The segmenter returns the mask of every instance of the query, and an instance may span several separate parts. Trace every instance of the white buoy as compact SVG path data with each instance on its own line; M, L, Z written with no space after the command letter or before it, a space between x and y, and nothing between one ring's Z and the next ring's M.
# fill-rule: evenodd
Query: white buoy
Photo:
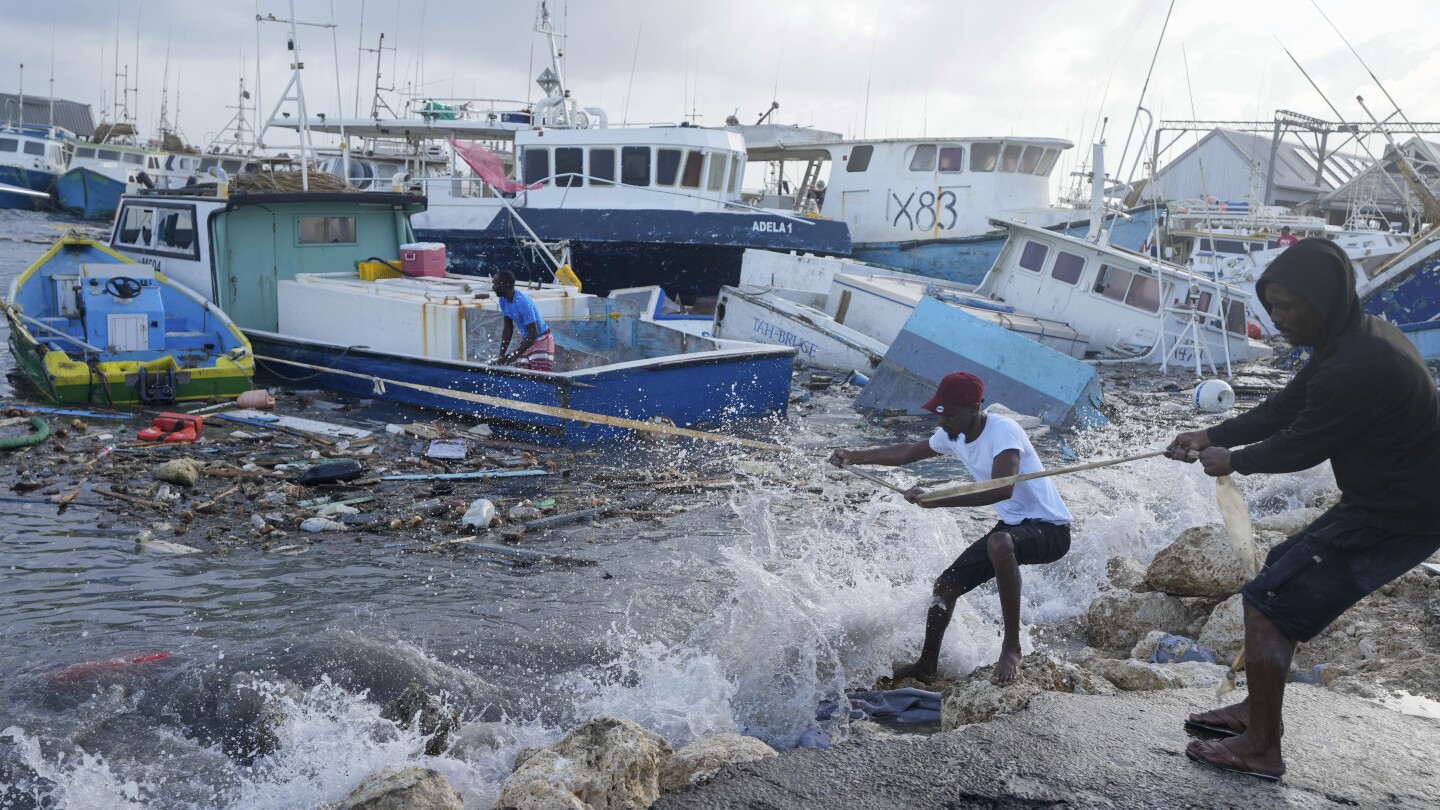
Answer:
M1196 387L1194 394L1194 403L1196 411L1202 413L1220 413L1230 410L1235 405L1236 397L1232 387L1222 380L1215 379L1205 381Z

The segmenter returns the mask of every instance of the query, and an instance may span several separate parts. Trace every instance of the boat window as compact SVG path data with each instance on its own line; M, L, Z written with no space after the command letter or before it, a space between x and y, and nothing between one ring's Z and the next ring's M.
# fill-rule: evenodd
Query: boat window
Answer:
M1134 274L1129 271L1107 265L1102 265L1096 279L1093 290L1108 299L1119 302L1124 300Z
M1227 254L1243 255L1250 252L1251 244L1241 240L1225 239L1217 239L1202 237L1201 241L1201 248L1206 251Z
M704 158L703 154L697 150L690 150L687 154L680 185L687 188L699 189L700 185Z
M710 157L710 164L707 183L707 191L718 192L722 190L725 180L727 157L724 153L712 153Z
M937 149L936 145L930 144L915 145L909 167L911 171L931 171L935 170Z
M528 147L523 150L523 182L527 185L532 185L544 181L550 176L549 163L549 149Z
M678 177L682 151L678 149L663 148L656 150L656 186L674 186Z
M65 164L69 161L65 161L64 151L61 147L52 145L49 149L49 156L52 162L60 164Z
M1028 241L1024 247L1018 264L1023 268L1037 272L1041 272L1048 253L1048 246L1042 243L1032 241Z
M26 154L43 156L46 152L44 142L28 140L24 142L24 151Z
M157 248L168 249L189 255L195 242L194 212L189 209L162 209L158 229Z
M942 147L939 151L938 171L942 172L955 173L963 170L964 148L957 146Z
M1085 258L1065 251L1059 251L1050 275L1057 280L1072 285L1078 282L1085 266Z
M133 164L140 165L144 163L144 155L137 153L123 153L122 157L125 162Z
M1160 284L1157 278L1142 274L1136 274L1131 283L1125 299L1125 304L1153 313L1159 311L1160 299Z
M555 161L556 185L562 187L583 186L583 149L576 147L555 148Z
M90 158L94 156L96 150L92 147L81 147L76 149L75 157L86 158Z
M145 247L149 246L154 209L138 206L129 206L124 209L124 214L120 222L119 241L124 244Z
M1032 145L1025 147L1020 162L1020 172L1026 174L1033 174L1044 150L1040 147Z
M1060 153L1059 149L1046 149L1037 169L1035 174L1048 177Z
M972 143L971 150L970 171L975 172L991 172L995 170L999 154L1000 144L991 142Z
M1022 151L1022 147L1017 144L1008 144L1004 147L1000 171L1007 172L1014 172L1017 170Z
M865 172L873 154L874 147L871 145L861 145L853 148L848 158L846 167L848 172Z
M0 138L0 151L7 152L15 152L18 148L18 140L11 138Z
M1226 331L1236 334L1243 335L1247 334L1247 327L1244 304L1240 301L1231 299L1222 299L1222 305L1225 312L1225 325Z
M623 185L640 186L650 186L651 150L649 146L629 146L621 149L621 181Z
M1211 310L1211 305L1213 298L1212 292L1208 291L1202 291L1198 297L1196 303L1196 311L1203 313L1209 313Z
M738 192L738 184L741 173L741 167L743 164L743 159L740 155L736 155L732 160L730 166L730 176L728 186L729 193L734 194Z
M119 160L119 153L115 150L100 149L96 152L99 158L105 160Z
M298 223L299 244L319 244L356 243L355 216L332 217L310 216L298 216Z
M592 187L612 187L615 176L615 150L611 148L595 148L590 150L590 171Z
M159 171L161 167L159 156L149 156L147 160L147 168L153 170Z

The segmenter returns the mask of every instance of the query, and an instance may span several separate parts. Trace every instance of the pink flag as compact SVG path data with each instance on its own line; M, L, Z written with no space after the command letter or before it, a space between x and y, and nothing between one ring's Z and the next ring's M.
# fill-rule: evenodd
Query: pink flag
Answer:
M507 177L502 163L498 157L477 143L464 144L455 140L449 140L450 145L472 169L481 180L498 191L509 193L542 188L543 182L528 186Z

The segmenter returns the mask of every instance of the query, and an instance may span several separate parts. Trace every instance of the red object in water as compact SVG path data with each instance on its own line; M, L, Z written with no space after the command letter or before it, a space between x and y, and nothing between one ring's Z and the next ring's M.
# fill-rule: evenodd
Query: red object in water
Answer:
M1247 334L1250 339L1259 339L1262 335L1262 330L1259 324L1253 321L1247 321Z
M153 421L151 426L137 432L137 438L146 441L183 442L196 440L203 429L203 416L178 413L163 412Z
M104 673L122 669L136 665L154 662L171 658L171 653L157 652L126 658L117 658L84 662L69 666L55 673L51 678L52 683L72 683L87 679Z

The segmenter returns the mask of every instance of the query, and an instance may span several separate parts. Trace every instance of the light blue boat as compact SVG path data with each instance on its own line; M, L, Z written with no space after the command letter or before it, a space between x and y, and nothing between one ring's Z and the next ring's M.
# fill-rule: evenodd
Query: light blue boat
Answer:
M1432 320L1424 322L1399 325L1400 329L1410 341L1414 344L1424 360L1429 361L1440 361L1440 320Z
M108 220L113 217L121 197L127 192L127 184L88 167L81 166L69 169L55 181L54 195L60 207L67 212L86 219Z
M898 411L915 416L929 413L919 408L930 397L941 379L947 374L964 371L980 377L986 385L986 403L1000 403L1014 411L1039 417L1044 423L1058 427L1093 427L1109 422L1099 410L1102 390L1096 369L1087 364L929 297L922 299L856 401L855 408L862 411Z

